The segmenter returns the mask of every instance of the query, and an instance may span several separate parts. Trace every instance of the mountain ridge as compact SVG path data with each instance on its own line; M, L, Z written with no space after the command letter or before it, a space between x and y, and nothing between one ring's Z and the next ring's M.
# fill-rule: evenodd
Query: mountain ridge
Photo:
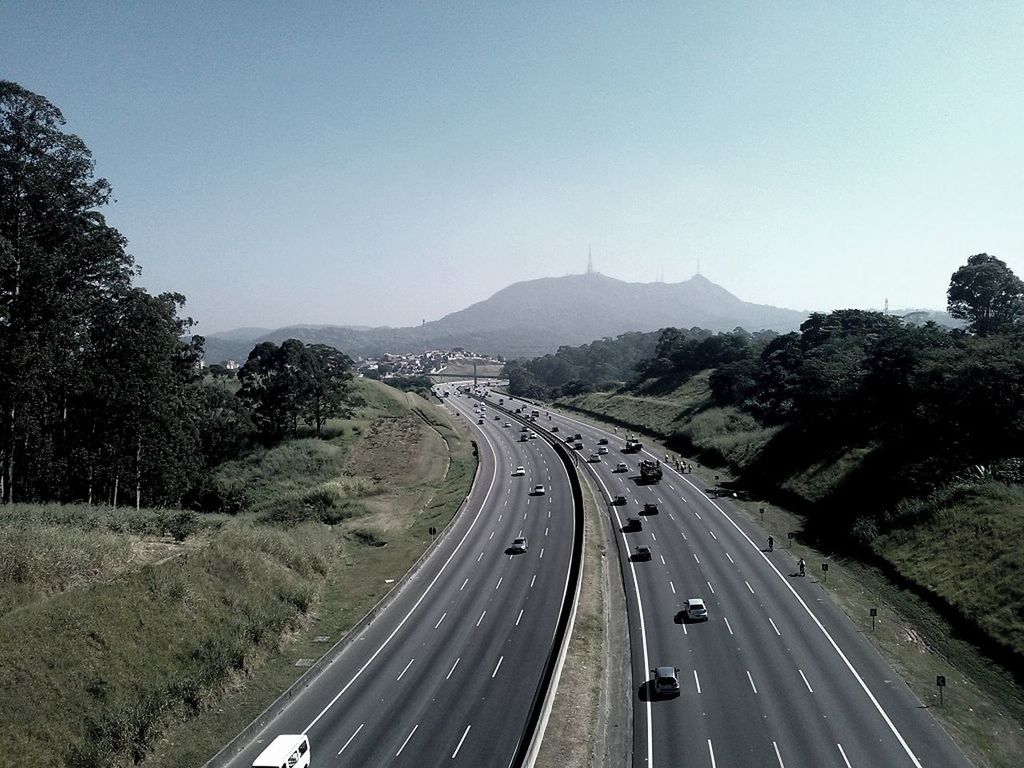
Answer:
M224 333L207 336L207 360L216 361L227 359L244 360L255 343L297 338L308 343L331 344L353 357L373 356L384 352L405 353L422 352L424 348L445 349L456 347L507 357L533 357L555 351L559 346L582 344L632 331L651 331L670 326L725 331L740 327L750 331L768 329L784 332L796 329L809 313L746 302L700 274L679 283L631 283L595 273L557 277L545 277L513 283L483 300L419 326L362 328L326 325L296 325L280 328L248 341L228 338Z

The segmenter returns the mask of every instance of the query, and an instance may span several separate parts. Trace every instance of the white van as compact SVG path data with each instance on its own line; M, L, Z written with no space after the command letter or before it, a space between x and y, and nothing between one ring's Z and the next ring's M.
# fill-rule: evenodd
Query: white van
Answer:
M305 735L278 735L253 762L252 768L310 768L310 747L308 739Z

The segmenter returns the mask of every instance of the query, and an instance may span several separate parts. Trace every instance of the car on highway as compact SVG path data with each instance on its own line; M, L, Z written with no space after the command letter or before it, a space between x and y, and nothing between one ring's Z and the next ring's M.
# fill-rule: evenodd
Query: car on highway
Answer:
M574 451L575 450L582 450L583 446L582 442L576 442L573 446Z
M600 455L596 453L591 453L588 459L589 462L596 463L601 461Z
M657 504L651 503L645 503L641 514L646 515L654 515L658 514L658 508Z
M616 506L626 505L626 499L624 495L616 495L613 499L611 503Z
M605 446L600 446L598 449L598 454L601 455L606 455L609 453L609 449Z
M667 697L678 696L680 693L680 686L678 678L678 669L670 666L659 666L651 670L653 677L653 694L658 697Z
M493 416L494 420L500 420L500 416L498 415Z
M516 537L513 541L510 547L512 552L523 553L527 551L528 547L528 540L524 537Z
M607 438L601 438L598 440L598 444L604 446L602 445L607 445L609 441L608 440Z
M532 431L528 433L528 439L536 439L538 436L536 432Z
M520 432L521 432L525 433L530 431L528 426L527 428L525 425L520 428Z
M708 621L708 613L703 599L699 598L690 598L685 601L682 612L684 620L688 622L704 621Z
M554 433L556 433L560 431L558 426L556 425L555 425L551 427L551 431Z
M614 472L628 472L628 465L624 462L618 462L615 468Z
M505 428L510 428L511 426L510 422L505 422L503 426Z
M526 434L521 434L519 438L520 443L521 442L527 442L529 438Z
M512 472L512 476L525 476L525 468L522 466L517 466Z
M643 545L639 545L635 547L632 560L637 561L648 561L652 559L652 555L649 546Z
M628 517L623 527L624 532L634 532L642 530L642 520L638 517Z
M541 484L536 484L533 488L530 495L543 495L546 493L545 486Z
M478 424L482 424L481 425L484 423L484 419L482 417L478 419Z

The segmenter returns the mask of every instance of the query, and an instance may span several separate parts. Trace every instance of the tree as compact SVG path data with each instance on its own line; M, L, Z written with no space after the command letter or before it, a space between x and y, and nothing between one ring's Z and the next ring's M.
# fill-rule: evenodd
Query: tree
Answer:
M967 264L961 267L952 275L947 295L950 316L966 321L971 331L980 336L1007 331L1017 324L1024 315L1024 284L1002 260L984 253L969 256Z
M68 420L67 407L96 305L130 285L132 266L122 235L107 225L97 209L108 201L112 190L106 180L93 178L94 163L90 152L78 137L63 132L64 116L52 103L12 82L0 81L0 361L0 457L3 467L0 496L9 503L19 494L18 485L28 497L51 486L37 474L58 472L62 463L55 459Z
M279 346L271 342L262 342L254 348L239 373L241 385L238 396L253 408L253 419L260 433L268 440L277 440L296 431L300 418L315 428L319 436L326 419L344 414L348 408L352 361L348 356L327 345L305 345L297 339L288 339Z

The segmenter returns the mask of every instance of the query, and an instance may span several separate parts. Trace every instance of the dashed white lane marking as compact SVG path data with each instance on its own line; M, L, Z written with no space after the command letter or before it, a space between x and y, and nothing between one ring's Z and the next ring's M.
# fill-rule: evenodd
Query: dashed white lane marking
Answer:
M669 582L671 590L673 594L676 594L676 590L672 581L670 579L670 582Z
M340 756L350 744L355 737L361 731L365 724L366 723L361 723L359 727L355 731L349 738L341 748L337 754Z
M466 578L461 586L459 591L462 591L468 582L468 580L470 579Z
M685 532L682 532L682 537L684 541L686 541L688 540L686 536Z
M496 532L492 531L489 536L488 539L489 540L493 539L494 533Z
M669 513L669 518L674 521L674 515L671 513Z
M496 584L495 589L496 590L500 587L503 580L503 577L499 577L499 578Z
M468 724L462 736L459 741L457 746L452 755L452 759L455 759L471 727Z
M747 674L748 680L755 695L757 694L757 690L749 670L745 673Z
M700 564L699 558L695 552L693 555L697 563Z
M700 685L697 671L694 668L693 674L695 681L696 689L698 694L701 694L701 687ZM685 629L685 624L684 627Z
M420 724L416 724L399 749L394 756L398 757L404 749L418 728Z
M409 668L415 660L413 657L407 664L400 674L396 679L396 681L401 680L404 675Z
M448 680L451 676L458 665L462 657L458 657L451 668L445 679Z
M502 522L501 521L503 517L503 514L499 514L498 522Z
M542 559L545 551L543 547L542 547L539 558Z
M780 768L785 768L777 743L774 741L772 742L775 752Z
M527 519L528 515L528 512L524 512L523 518L524 520Z
M480 562L484 554L482 551L478 557L477 562Z
M697 512L695 510L695 513L694 513L697 518L702 520L702 519L701 515Z
M707 581L708 587L712 594L716 594L715 593L714 589L710 581Z
M443 621L446 616L446 612L444 612L437 623L436 623L434 628L437 629Z
M744 580L744 582L748 589L752 595L755 594L755 593L748 581Z
M657 502L659 503L663 503L662 499L659 497L657 497Z
M479 627L486 613L486 609L485 609L480 616L475 626Z
M716 762L714 753L711 739L707 740L711 764L712 768L716 768Z
M726 553L725 552L726 556L729 559L730 563L735 564L734 560L733 559L727 551Z
M516 620L515 625L516 626L518 626L520 622L524 612L524 609L521 609Z
M847 768L852 768L851 764L848 759L840 743L836 743L840 753Z
M709 532L713 539L715 539L717 542L717 537L713 531L709 530Z
M728 620L728 618L723 616L724 621L729 632L731 636L734 636L734 633Z
M777 635L781 637L781 633L775 624L771 617L769 617L769 621L774 631L775 631Z
M494 679L503 661L503 656L501 656L498 661L490 678Z
M798 671L806 687L808 688L809 692L813 694L814 692L802 670L798 669Z
M536 579L536 575L535 573L531 580L530 584L530 588L532 588L534 585Z
M651 531L651 537L653 541L657 541L656 536L653 531L652 533Z

